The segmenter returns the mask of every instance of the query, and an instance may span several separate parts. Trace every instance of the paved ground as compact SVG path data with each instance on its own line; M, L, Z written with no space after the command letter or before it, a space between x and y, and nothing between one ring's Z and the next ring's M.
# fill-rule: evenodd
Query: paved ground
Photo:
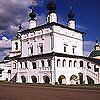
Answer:
M27 86L29 87L23 86L12 86L4 85L0 85L0 100L100 100L100 90L95 90L79 89L75 89L65 88L67 89L59 88L49 88L35 87Z

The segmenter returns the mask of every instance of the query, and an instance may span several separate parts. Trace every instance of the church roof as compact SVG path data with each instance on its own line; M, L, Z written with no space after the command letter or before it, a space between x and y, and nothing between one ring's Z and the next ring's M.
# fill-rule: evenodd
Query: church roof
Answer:
M100 50L95 50L91 52L89 57L93 57L100 56Z
M25 34L30 32L34 32L34 31L42 29L48 27L50 27L54 25L59 26L63 28L65 28L69 30L70 30L83 34L85 34L85 32L82 32L78 30L70 28L69 27L58 23L52 22L53 23L49 23L39 26L38 26L35 28L25 30L19 33L21 34Z

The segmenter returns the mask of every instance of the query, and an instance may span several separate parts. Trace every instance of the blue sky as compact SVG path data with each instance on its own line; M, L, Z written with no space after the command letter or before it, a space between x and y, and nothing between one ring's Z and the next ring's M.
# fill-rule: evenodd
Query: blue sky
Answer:
M100 0L56 0L57 8L57 14L59 19L59 23L61 23L65 25L67 24L67 15L69 11L70 6L72 6L76 15L77 29L78 29L87 33L85 37L85 50L86 52L90 52L93 47L94 43L96 39L100 40L100 27L99 29L100 23ZM5 37L7 38L6 41L7 42L7 39L10 40L14 37L16 32L18 29L18 25L21 24L22 24L23 28L26 28L27 25L26 24L28 21L29 6L33 3L34 6L37 14L38 25L40 25L46 22L46 18L47 14L46 4L52 0L9 0L9 3L8 0L0 0L0 48L3 50L3 47L6 51L6 45L5 47L1 45L2 44L6 44L4 41ZM8 46L11 47L10 45ZM12 43L8 43L10 44ZM4 53L5 55L5 52Z

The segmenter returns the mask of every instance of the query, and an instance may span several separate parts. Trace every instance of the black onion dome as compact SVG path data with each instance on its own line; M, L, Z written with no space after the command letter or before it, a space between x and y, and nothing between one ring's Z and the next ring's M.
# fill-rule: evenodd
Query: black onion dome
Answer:
M56 5L53 1L47 4L47 8L50 13L53 12L57 11L56 10Z
M31 19L34 19L36 17L36 13L32 11L29 15Z
M68 19L70 20L71 18L72 20L75 19L75 14L72 7L71 6L70 11L68 15Z

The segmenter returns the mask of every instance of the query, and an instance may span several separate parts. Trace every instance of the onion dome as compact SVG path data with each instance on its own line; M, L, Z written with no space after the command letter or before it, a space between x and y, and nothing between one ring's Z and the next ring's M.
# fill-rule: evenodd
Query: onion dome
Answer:
M75 14L72 7L71 6L68 16L69 21L70 20L74 20L75 18Z
M95 57L100 56L100 50L95 50L91 52L89 57Z
M29 16L32 20L36 17L36 13L34 11L33 13L33 9L32 11L29 15Z
M35 9L34 11L34 6L32 4L29 8L31 9L31 13L29 13L29 18L30 16L31 20L34 20L36 16Z
M94 51L91 52L89 57L100 57L100 44L97 40L96 43L96 44L94 48Z
M53 1L47 4L47 10L48 8L49 13L56 12L56 5Z

